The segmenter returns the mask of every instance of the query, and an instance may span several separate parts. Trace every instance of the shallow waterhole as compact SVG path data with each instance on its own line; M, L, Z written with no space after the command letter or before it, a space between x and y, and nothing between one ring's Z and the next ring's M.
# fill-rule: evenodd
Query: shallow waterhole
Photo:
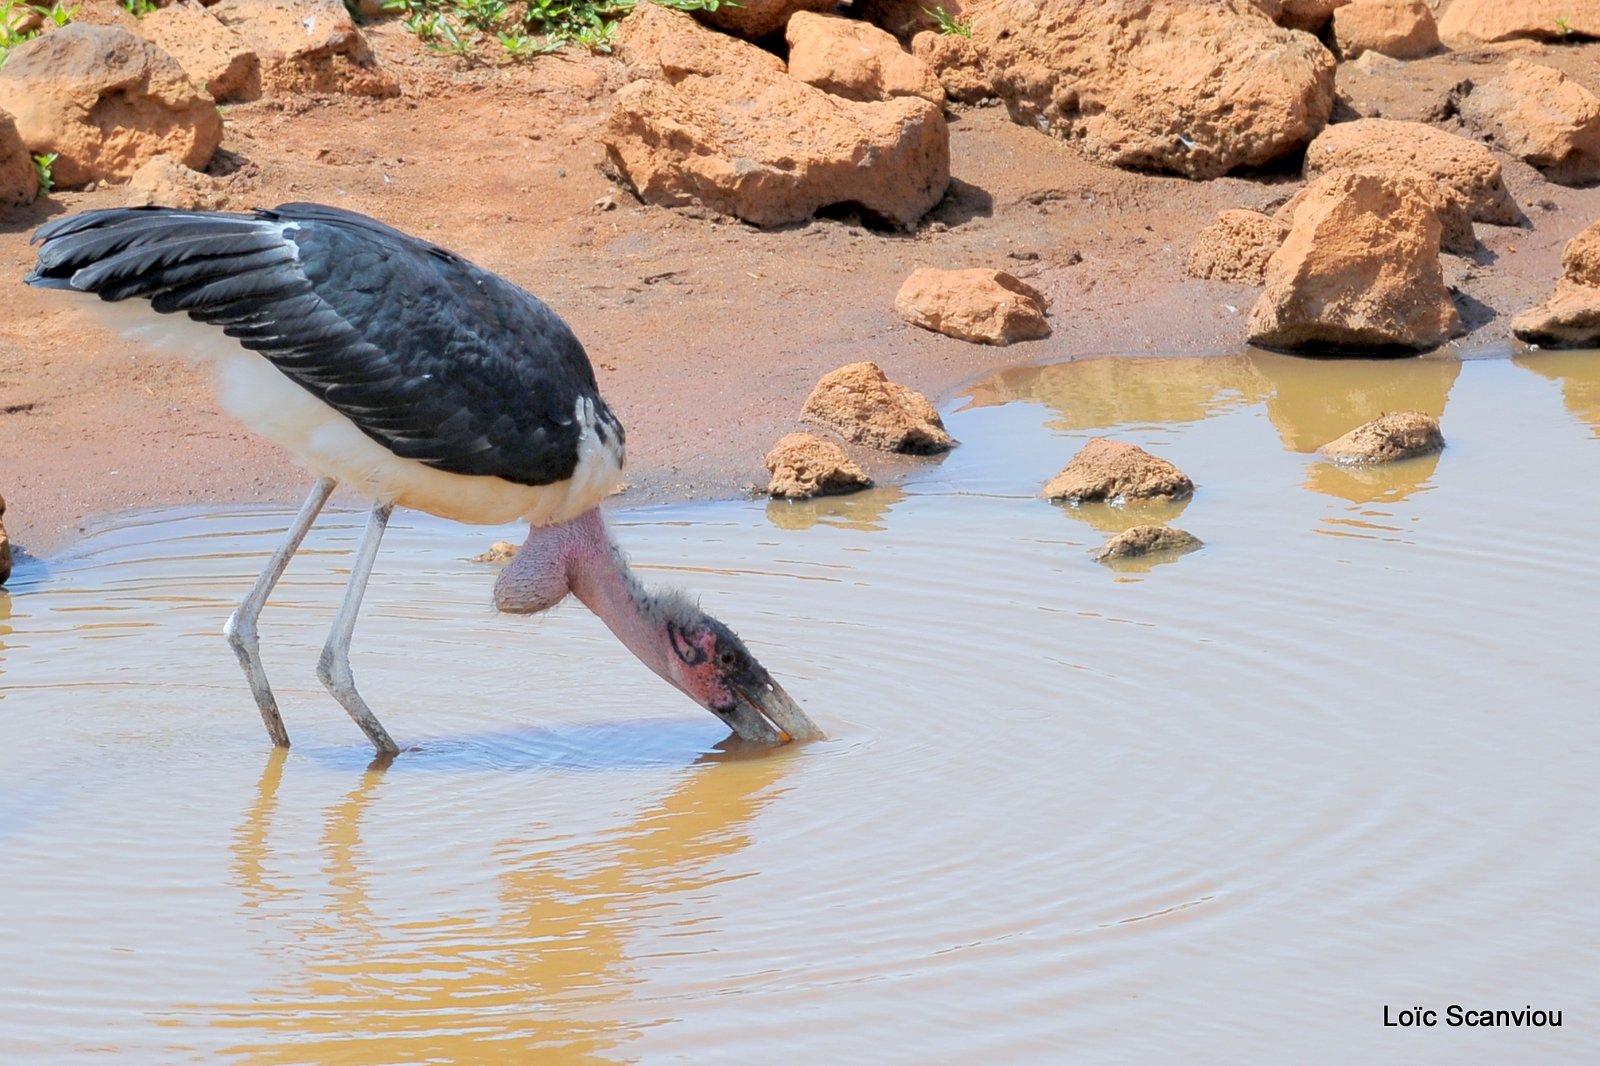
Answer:
M0 1060L11 1062L1141 1062L1503 1061L1582 1057L1600 1033L1592 896L1600 875L1594 682L1600 465L1600 353L1540 353L1516 359L1311 362L1278 356L1094 360L1002 374L977 383L945 412L961 447L902 487L806 504L736 502L618 511L612 527L647 576L697 590L829 731L830 740L757 757L719 751L720 726L644 670L579 606L524 620L489 609L493 568L467 561L501 532L398 515L385 542L353 646L357 681L407 753L384 771L313 674L362 516L334 513L317 526L262 619L263 650L296 748L273 754L219 627L281 534L288 511L161 512L98 528L62 558L24 565L0 608ZM1089 557L1110 532L1150 516L1133 509L1052 507L1032 495L1090 435L1112 434L1177 462L1200 486L1190 502L1155 512L1203 538L1206 548L1166 564L1110 570ZM1383 411L1411 407L1442 415L1443 455L1366 473L1322 465L1310 450ZM1566 1009L1561 1030L1385 1030L1382 1006Z

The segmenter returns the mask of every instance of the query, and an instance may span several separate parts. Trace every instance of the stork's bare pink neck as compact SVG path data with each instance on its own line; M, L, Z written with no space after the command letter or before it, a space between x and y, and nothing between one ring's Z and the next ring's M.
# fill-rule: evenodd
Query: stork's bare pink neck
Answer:
M512 613L532 613L549 609L570 592L596 614L629 650L657 674L671 681L666 664L669 645L658 598L647 592L630 571L621 552L612 544L598 507L564 524L532 527L527 540L497 579L494 595L497 609Z

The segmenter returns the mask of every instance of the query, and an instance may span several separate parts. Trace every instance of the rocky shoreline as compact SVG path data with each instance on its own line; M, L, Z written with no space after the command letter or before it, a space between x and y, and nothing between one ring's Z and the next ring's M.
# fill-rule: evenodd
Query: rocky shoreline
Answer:
M235 209L303 198L357 207L464 253L542 295L577 325L630 432L632 500L729 494L757 480L772 442L798 428L804 399L827 371L868 358L935 398L989 368L1099 353L1224 352L1252 341L1281 349L1358 353L1594 344L1600 332L1600 285L1588 225L1600 216L1600 106L1592 71L1600 26L1585 5L1374 0L1185 4L1170 0L985 0L938 9L965 32L944 32L923 5L874 1L815 15L816 4L742 5L702 19L644 4L617 27L613 56L555 55L515 65L437 55L389 18L358 26L337 3L166 6L138 20L114 3L85 2L71 21L11 50L0 83L0 259L14 277L27 269L26 234L60 210L138 202ZM61 541L84 513L189 500L290 500L299 478L284 458L232 428L187 369L136 362L110 331L24 293L0 328L0 439L14 537L40 552ZM882 459L844 440L845 457L890 482L916 460ZM928 271L988 274L953 296L908 283ZM40 199L33 157L50 157L54 190Z

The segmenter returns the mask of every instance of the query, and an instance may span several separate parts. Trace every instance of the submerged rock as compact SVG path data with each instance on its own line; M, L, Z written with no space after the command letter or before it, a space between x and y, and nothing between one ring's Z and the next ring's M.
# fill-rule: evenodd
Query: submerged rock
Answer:
M876 364L870 361L846 365L822 377L802 407L801 420L833 429L850 441L889 451L928 454L946 451L956 443L943 428L942 420L931 403L923 395L903 385L890 381Z
M1355 429L1318 450L1324 457L1342 464L1368 464L1389 462L1431 454L1441 450L1445 443L1438 420L1425 412L1414 410L1387 414Z
M1183 496L1192 492L1195 486L1190 478L1168 461L1155 456L1136 446L1106 438L1096 437L1087 442L1062 471L1048 482L1041 494L1050 501L1082 502Z
M980 268L953 270L922 268L913 272L897 291L895 309L908 323L966 341L1002 346L1021 340L1038 339L1050 335L1051 329L1045 318L1046 304L1042 294L1005 271Z
M765 457L765 464L771 475L767 491L770 496L791 499L803 499L821 495L846 493L873 486L872 480L838 445L812 434L800 432L789 434L780 439Z
M1172 527L1153 525L1139 525L1128 529L1111 538L1095 552L1094 557L1097 561L1108 562L1119 559L1132 558L1156 554L1179 554L1195 550L1203 546L1203 541L1186 531Z

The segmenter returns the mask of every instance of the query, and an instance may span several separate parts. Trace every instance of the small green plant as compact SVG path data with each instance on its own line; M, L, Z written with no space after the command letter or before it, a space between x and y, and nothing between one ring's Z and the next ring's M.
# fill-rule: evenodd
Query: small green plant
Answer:
M972 27L970 21L963 20L949 12L941 5L933 8L923 7L922 11L937 21L940 34L967 37L972 37Z
M1572 30L1568 19L1564 17L1557 17L1554 21L1563 38L1571 36Z
M47 195L54 190L53 164L59 157L58 152L32 156L38 188L41 195Z
M131 15L136 18L141 18L157 10L158 4L153 0L121 0L121 6Z
M41 5L34 5L34 9L58 28L66 26L77 13L78 9L77 4L69 7L58 2L52 4L47 8Z
M607 52L617 23L642 0L388 0L384 11L404 16L402 25L435 51L472 59L480 43L491 37L498 42L507 60L519 61L554 52L571 43L595 52ZM736 6L729 0L656 0L665 6L684 11L714 11L723 5Z

